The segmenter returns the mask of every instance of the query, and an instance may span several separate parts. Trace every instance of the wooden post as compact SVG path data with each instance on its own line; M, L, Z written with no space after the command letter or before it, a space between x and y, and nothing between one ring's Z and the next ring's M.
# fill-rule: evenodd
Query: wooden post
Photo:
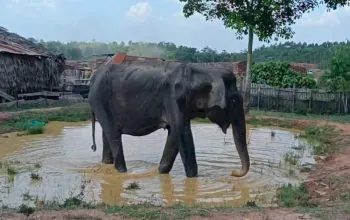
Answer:
M338 93L338 114L342 113L341 112L341 99L340 90Z
M295 106L296 98L296 94L295 83L293 86L293 96L292 109L292 113L296 112L295 111Z
M313 99L312 98L313 91L314 90L310 89L310 93L309 104L309 110L310 108L313 113L312 107L312 103Z
M257 102L259 103L257 103L258 107L259 112L260 110L260 94L261 86L262 85L258 84L258 98Z
M278 88L277 95L277 113L279 110L279 106L280 92L280 88Z

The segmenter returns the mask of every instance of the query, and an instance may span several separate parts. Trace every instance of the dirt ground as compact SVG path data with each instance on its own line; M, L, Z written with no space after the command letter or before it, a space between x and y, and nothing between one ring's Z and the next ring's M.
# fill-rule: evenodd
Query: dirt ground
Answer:
M220 220L284 220L295 220L300 219L307 220L311 220L316 219L306 214L298 214L286 209L270 209L263 212L252 211L250 212L224 213L215 213L205 217L199 216L193 216L188 219L195 220L213 220L211 219ZM32 215L28 218L20 214L7 214L0 218L0 220L10 219L13 220L54 220L78 219L95 220L101 219L108 220L135 219L137 218L128 218L116 215L107 214L100 210L74 210L70 211L59 211L39 212ZM167 220L173 218L163 218Z
M317 160L316 169L310 172L307 182L307 186L310 192L311 198L310 200L324 208L323 213L326 213L321 217L328 219L350 219L350 214L346 214L338 212L337 206L341 205L341 193L348 191L350 197L350 124L342 124L333 122L323 121L295 120L295 124L306 125L329 125L333 126L341 131L341 135L337 143L340 147L341 151L329 157L321 157ZM216 211L208 216L194 216L189 219L195 220L214 219L231 220L244 220L260 220L307 219L319 219L307 214L302 214L290 209L280 208L270 208L270 209L246 211L230 212L224 211L220 212ZM107 215L104 211L96 209L97 210L71 210L36 212L28 218L21 214L13 213L0 213L0 220L7 219L15 220L30 219L89 219L133 219L115 215ZM4 112L0 117L1 122L1 117L5 118L10 116ZM350 206L350 204L344 204Z

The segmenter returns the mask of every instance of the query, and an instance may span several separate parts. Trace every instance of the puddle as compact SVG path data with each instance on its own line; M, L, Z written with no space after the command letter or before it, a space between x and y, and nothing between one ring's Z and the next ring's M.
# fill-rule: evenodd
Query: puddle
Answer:
M295 132L273 129L275 135L271 135L271 128L249 128L249 151L251 159L251 170L244 178L236 178L230 176L232 169L240 168L240 161L229 130L225 136L215 124L192 124L192 130L196 147L199 178L186 179L179 154L170 175L159 175L157 169L165 143L167 131L159 130L149 135L141 137L123 136L124 151L128 170L128 174L120 174L110 165L101 164L102 147L101 128L97 123L96 130L97 152L92 152L90 147L92 143L90 122L78 123L61 123L55 122L47 125L45 134L18 137L10 134L8 138L0 138L0 160L3 164L0 168L0 204L4 204L9 207L15 207L23 204L23 195L28 194L33 198L41 200L56 200L60 201L78 194L84 185L84 200L92 202L111 204L149 202L160 205L171 205L175 203L182 202L188 205L198 205L215 207L224 206L240 206L249 201L254 201L260 206L271 206L277 186L287 183L299 183L304 177L297 168L284 161L285 155L297 155L299 162L314 164L314 160L305 142L295 137ZM4 163L10 164L17 172L12 179L7 173L7 169ZM137 182L139 189L127 190L128 185L133 182ZM41 180L34 182L31 178L32 173L39 174Z

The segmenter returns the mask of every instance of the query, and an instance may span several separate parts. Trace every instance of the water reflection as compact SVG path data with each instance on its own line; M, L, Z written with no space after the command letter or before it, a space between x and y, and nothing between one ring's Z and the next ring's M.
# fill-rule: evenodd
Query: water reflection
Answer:
M310 161L311 155L302 140L296 139L294 133L282 130L274 129L275 134L271 136L271 129L265 128L251 128L249 134L249 151L251 158L251 171L244 178L235 178L230 176L231 171L240 167L240 160L233 145L234 141L229 135L224 135L217 126L210 124L192 124L199 170L199 178L187 178L179 155L176 160L172 172L168 175L159 175L157 169L165 143L167 132L160 130L144 137L123 136L124 150L128 168L128 173L119 173L110 165L101 164L102 144L100 125L96 127L97 152L91 152L91 123L51 123L47 126L46 133L41 135L17 137L14 133L7 138L0 139L0 161L17 161L21 163L12 166L19 172L12 179L8 176L4 167L0 171L0 202L14 208L23 203L23 194L28 193L41 200L63 200L79 193L83 184L85 199L89 201L110 204L145 202L166 205L171 205L181 202L189 206L200 204L204 206L240 206L249 201L253 200L260 205L271 203L276 187L281 184L288 183L299 183L303 177L297 172L293 175L287 175L291 168L281 165L281 160L286 153L292 151L300 154L301 160ZM42 178L41 182L33 183L30 176L33 172L39 174ZM141 189L127 190L128 185L135 181ZM295 144L305 146L301 150L295 150ZM35 168L36 163L40 163L41 168Z

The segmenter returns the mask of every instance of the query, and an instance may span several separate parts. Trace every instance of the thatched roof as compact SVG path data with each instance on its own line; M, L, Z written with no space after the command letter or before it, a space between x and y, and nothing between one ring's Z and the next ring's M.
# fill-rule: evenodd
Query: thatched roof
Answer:
M36 92L57 87L59 84L61 75L64 70L65 59L63 55L50 55L43 52L38 49L38 46L32 42L16 34L10 33L5 29L0 27L0 89L14 96L20 93Z

